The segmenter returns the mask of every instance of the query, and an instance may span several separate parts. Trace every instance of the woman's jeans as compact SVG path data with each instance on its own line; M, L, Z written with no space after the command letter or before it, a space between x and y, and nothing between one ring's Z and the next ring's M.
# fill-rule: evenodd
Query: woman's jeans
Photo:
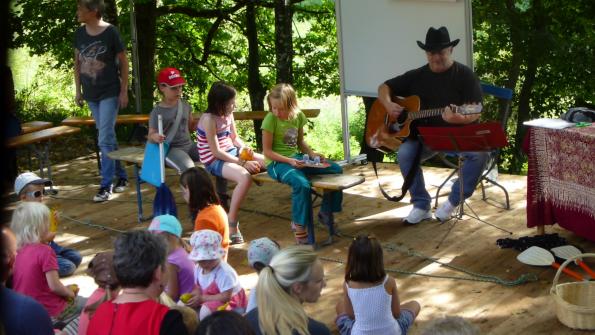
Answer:
M127 176L119 161L114 161L108 157L108 153L118 149L118 145L115 130L116 119L118 114L118 97L116 96L97 101L87 101L93 117L95 121L98 134L98 145L101 155L101 181L100 188L106 188L111 191L111 187L114 175L119 178L127 179Z

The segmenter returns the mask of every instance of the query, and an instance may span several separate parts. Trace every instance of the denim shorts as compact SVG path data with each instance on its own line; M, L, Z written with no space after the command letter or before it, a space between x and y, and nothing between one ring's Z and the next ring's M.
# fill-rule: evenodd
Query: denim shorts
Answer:
M204 167L210 173L215 176L219 177L223 177L222 172L223 166L225 162L225 161L217 159L216 159ZM233 147L226 152L234 157L238 157L238 149L237 147Z
M408 330L414 322L415 316L413 312L409 310L405 309L401 309L401 314L400 312L399 318L396 319L401 329L401 333L404 335L408 333ZM343 314L338 316L335 322L339 331L340 335L347 335L351 334L351 331L356 320L350 318L347 314Z

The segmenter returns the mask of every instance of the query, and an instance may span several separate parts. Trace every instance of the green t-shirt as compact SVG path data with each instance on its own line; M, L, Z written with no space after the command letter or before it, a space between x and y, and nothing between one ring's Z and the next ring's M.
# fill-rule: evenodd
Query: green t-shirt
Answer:
M265 117L262 124L261 129L273 134L272 150L277 153L287 157L291 157L300 152L297 143L299 129L305 125L307 121L305 114L300 111L297 116L297 117L291 120L281 120L272 113L269 112ZM267 160L267 164L271 162L268 158Z

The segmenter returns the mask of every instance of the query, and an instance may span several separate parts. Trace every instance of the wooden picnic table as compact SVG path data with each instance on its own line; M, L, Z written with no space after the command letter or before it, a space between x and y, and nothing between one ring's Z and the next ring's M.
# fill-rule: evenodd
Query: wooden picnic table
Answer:
M77 127L67 126L59 126L40 130L13 137L7 140L5 144L8 149L16 149L22 147L32 148L38 158L40 166L39 167L41 178L44 178L44 170L47 169L48 173L48 177L51 181L52 176L51 169L51 165L49 151L51 141L56 138L67 135L78 133L81 129ZM55 193L52 184L50 187L50 192ZM37 146L42 143L42 148Z
M117 116L116 124L133 124L148 123L150 118L150 114L122 114ZM62 125L79 126L95 126L95 121L92 116L78 116L76 117L71 117L67 118L62 121ZM234 112L234 120L262 120L268 112L266 111L247 111L245 112ZM303 109L302 111L308 118L317 117L320 113L320 109ZM195 113L194 112L193 117L195 119L199 118L201 114Z
M21 146L38 143L45 142L60 136L77 133L80 132L81 129L77 127L65 126L59 126L50 128L28 133L11 138L6 141L6 148L17 148Z
M116 124L130 124L147 123L149 119L149 114L122 114L117 116L116 120ZM62 123L63 125L78 126L95 126L95 119L91 116L78 116L76 117L70 117L63 120Z

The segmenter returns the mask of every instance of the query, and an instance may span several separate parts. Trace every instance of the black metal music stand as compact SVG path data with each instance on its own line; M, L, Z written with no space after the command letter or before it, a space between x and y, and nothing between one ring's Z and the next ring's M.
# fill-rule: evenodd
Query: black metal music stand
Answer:
M506 135L500 124L496 122L489 122L456 127L420 127L418 128L421 139L428 148L434 151L440 151L452 153L456 153L458 157L457 169L460 195L460 199L457 209L458 214L454 216L454 220L446 233L436 247L439 248L456 224L465 215L505 232L511 234L513 233L486 221L481 219L464 199L463 178L462 168L464 159L461 153L466 152L491 151L507 146ZM465 205L469 208L473 215L465 213L464 209ZM441 223L449 222L450 219Z

